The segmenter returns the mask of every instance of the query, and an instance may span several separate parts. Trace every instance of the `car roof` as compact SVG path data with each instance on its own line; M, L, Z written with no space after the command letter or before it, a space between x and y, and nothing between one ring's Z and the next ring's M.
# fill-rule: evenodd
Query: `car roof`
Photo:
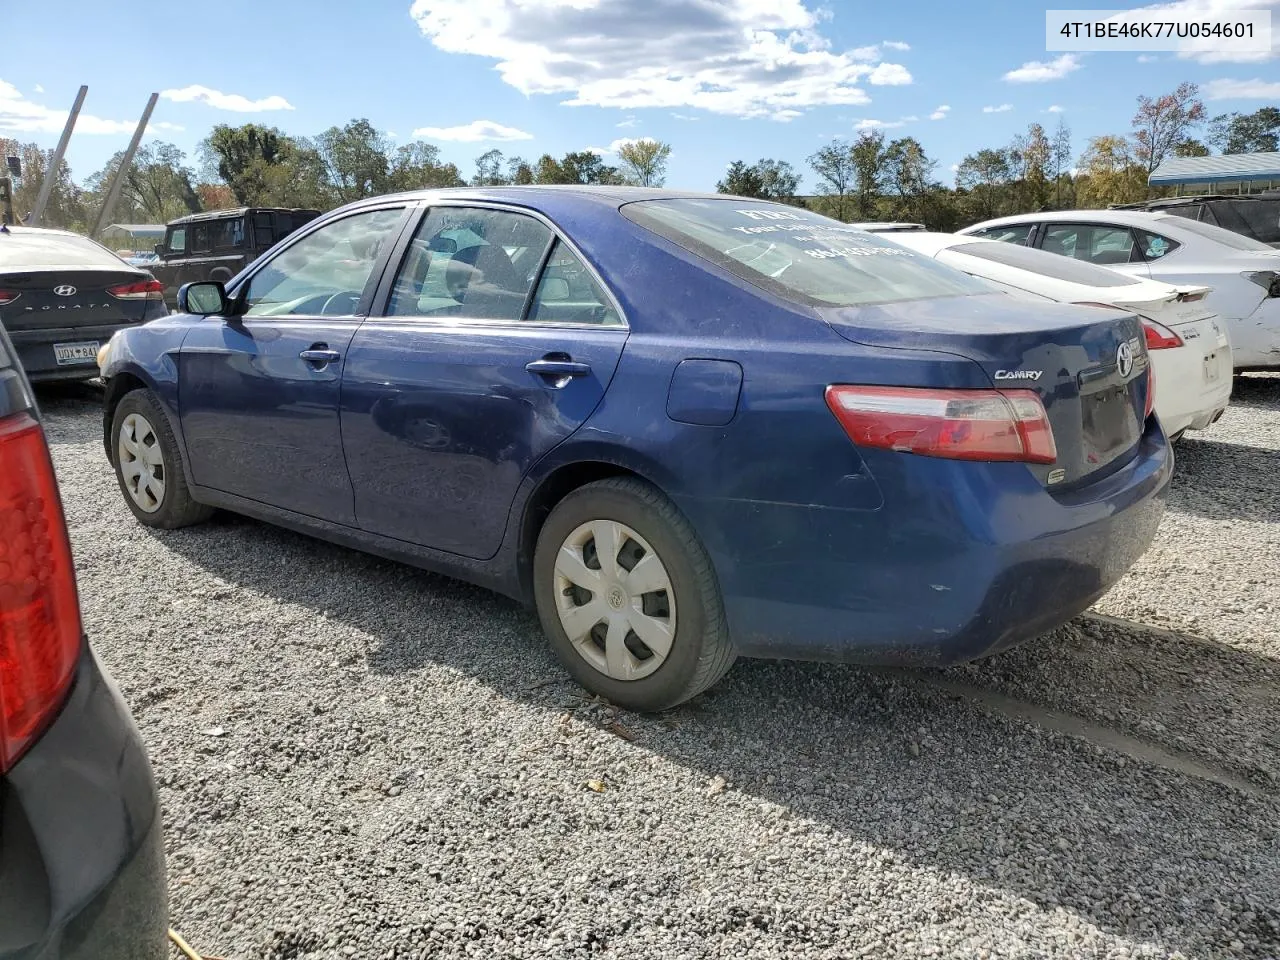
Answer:
M318 213L315 209L309 208L260 207L243 207L200 212L191 214L169 221L166 226L173 226L196 222L241 217L250 212Z
M779 205L778 201L765 200L720 193L645 187L605 185L571 185L547 185L439 188L418 190L369 198L352 203L341 209L353 209L390 200L432 200L437 199L503 202L550 211L559 206L576 200L590 202L616 209L629 203L651 200L695 199L700 200L730 200Z
M17 240L25 236L44 238L54 236L71 238L86 239L83 235L71 231L54 228L34 227L19 225L9 225L0 235L1 239L7 233Z
M1158 212L1142 210L1094 209L1092 210L1071 210L1035 212L996 218L972 225L976 227L987 227L1021 223L1053 221L1070 222L1091 222L1110 223L1151 228L1155 224L1165 219Z

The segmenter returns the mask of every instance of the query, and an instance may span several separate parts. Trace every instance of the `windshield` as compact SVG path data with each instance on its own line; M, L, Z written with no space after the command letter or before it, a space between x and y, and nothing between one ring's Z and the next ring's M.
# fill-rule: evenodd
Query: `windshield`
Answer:
M983 281L919 255L884 238L803 209L778 204L721 199L678 199L633 202L622 207L624 216L740 277L781 297L812 306L854 306L933 297L989 294L994 289Z
M1273 248L1259 241L1210 224L1181 217L1162 215L1159 219L1188 232L1196 234L1238 250L1275 252Z
M1118 287L1138 284L1139 280L1122 275L1117 272L1082 261L1032 248L994 241L976 241L957 245L950 248L952 252L980 258L1062 281L1097 287Z
M10 236L0 236L0 265L7 267L75 266L84 267L120 267L124 265L121 259L97 243L82 236L31 229L11 231Z

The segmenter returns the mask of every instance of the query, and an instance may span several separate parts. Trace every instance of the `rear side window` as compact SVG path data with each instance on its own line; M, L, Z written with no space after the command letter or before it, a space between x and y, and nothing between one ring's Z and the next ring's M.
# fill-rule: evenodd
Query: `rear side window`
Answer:
M1007 244L972 242L957 245L949 249L954 252L983 259L1067 282L1098 287L1118 287L1137 284L1138 280L1108 269L1032 248Z
M557 238L552 248L538 285L528 318L532 322L555 323L583 323L606 326L620 326L622 320L586 267L567 245Z
M244 243L244 232L245 222L243 218L236 218L213 223L213 241L215 249L236 249L242 247Z
M625 217L739 277L780 297L811 306L846 307L936 297L992 293L991 285L908 250L891 240L811 212L778 204L716 199L677 199L632 202L620 208Z
M1135 229L1141 252L1145 260L1150 261L1158 260L1179 248L1181 244L1169 238L1140 229Z
M1034 224L1018 224L1012 225L996 226L973 232L967 235L1013 244L1026 245L1029 240Z
M93 241L81 236L38 230L14 230L7 235L0 236L0 264L7 267L67 266L120 267L123 263L115 254Z

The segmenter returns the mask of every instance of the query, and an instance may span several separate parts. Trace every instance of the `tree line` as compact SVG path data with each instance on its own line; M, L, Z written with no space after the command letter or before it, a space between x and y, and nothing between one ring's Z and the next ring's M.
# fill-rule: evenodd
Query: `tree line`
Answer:
M852 140L832 139L806 159L817 189L807 196L800 193L801 173L785 160L732 161L715 189L722 192L806 206L844 221L905 220L948 231L991 217L1036 210L1090 208L1146 199L1148 174L1168 157L1280 150L1280 108L1268 106L1247 114L1229 113L1209 118L1195 85L1186 82L1170 93L1156 97L1139 96L1130 132L1091 137L1078 157L1073 152L1071 132L1061 118L1052 133L1036 122L1004 146L983 148L965 157L955 169L955 187L941 183L937 163L915 137L888 138L882 130L865 130ZM616 164L593 150L544 155L534 160L490 150L477 157L469 180L454 163L443 162L439 146L421 140L400 144L362 118L309 137L291 136L276 128L252 124L215 126L191 159L174 144L154 141L141 146L125 176L114 222L163 223L188 213L242 206L304 207L325 210L361 198L403 190L466 185L551 184L624 184L663 186L672 147L654 139L625 140L616 147ZM65 162L57 172L44 223L84 231L92 221L124 154L118 153L101 169L77 184ZM32 208L52 155L34 144L0 139L0 153L20 156L24 175L15 183L14 206L20 217Z

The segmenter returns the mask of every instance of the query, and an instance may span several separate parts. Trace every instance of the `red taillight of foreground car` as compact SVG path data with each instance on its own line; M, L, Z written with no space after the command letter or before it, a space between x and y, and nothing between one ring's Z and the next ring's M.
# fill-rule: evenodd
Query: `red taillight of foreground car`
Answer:
M74 569L56 481L42 429L30 415L20 414L0 420L0 774L10 769L55 716L70 685L81 647L82 629Z
M856 445L928 456L975 461L1015 461L1052 464L1057 456L1051 425L1039 396L1031 390L956 390L896 387L833 385L826 389L826 403Z
M163 301L164 284L159 281L152 279L108 288L106 292L114 298L126 300L146 300Z
M1166 349L1180 347L1184 345L1182 338L1171 329L1153 320L1143 317L1141 321L1144 332L1146 344L1148 350Z

